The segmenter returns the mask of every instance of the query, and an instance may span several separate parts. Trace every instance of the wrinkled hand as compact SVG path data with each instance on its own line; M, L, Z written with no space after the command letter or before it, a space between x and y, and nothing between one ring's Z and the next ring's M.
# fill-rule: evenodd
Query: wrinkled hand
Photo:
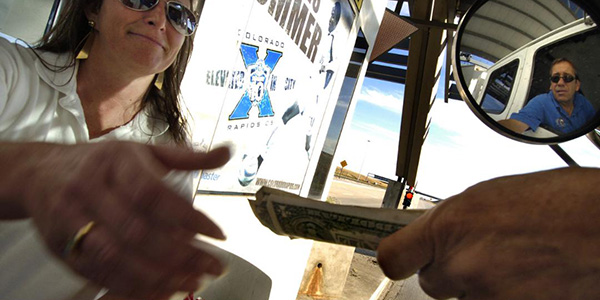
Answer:
M448 199L411 224L383 240L378 247L378 259L383 272L392 279L406 278L419 271L420 285L427 294L438 299L456 297L462 299L600 299L600 194L600 169L568 168L524 175L499 178L478 184L455 196Z
M60 257L68 241L83 226L92 220L96 224L81 243L79 251L65 258L66 263L76 271L96 284L109 288L112 293L123 296L147 299L158 299L165 298L177 291L192 291L196 289L203 274L219 275L223 270L217 259L191 246L189 242L198 233L218 239L224 239L224 235L218 227L204 215L193 208L192 204L173 191L160 179L171 169L186 170L209 169L218 167L226 163L230 156L228 148L220 148L208 153L195 153L190 150L121 142L102 143L70 146L56 145L44 158L31 167L31 183L26 194L26 208L52 252Z

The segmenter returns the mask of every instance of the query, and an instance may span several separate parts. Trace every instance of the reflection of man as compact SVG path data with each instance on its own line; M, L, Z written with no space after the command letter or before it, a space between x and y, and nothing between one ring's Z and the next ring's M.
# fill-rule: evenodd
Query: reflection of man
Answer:
M522 133L528 129L535 131L540 125L545 126L556 133L569 133L581 127L593 118L595 111L593 107L590 103L579 91L581 85L575 68L572 62L565 58L558 58L552 64L550 75L550 92L536 96L532 99L517 113L511 115L510 119L499 121L501 125L517 133Z

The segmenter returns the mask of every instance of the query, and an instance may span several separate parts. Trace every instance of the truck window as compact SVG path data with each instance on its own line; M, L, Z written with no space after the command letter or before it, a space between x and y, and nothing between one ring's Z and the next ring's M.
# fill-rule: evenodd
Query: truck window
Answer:
M598 58L594 55L588 55L591 53L596 53L600 47L600 30L594 29L564 39L540 48L535 53L534 67L532 81L527 99L529 100L540 94L547 93L550 87L549 72L551 63L557 58L566 58L570 60L575 64L581 83L581 87L580 91L589 99L597 111L600 108L597 100L600 99L600 88L598 78L598 69L590 66L596 66L598 62Z
M486 87L483 99L481 103L481 107L486 113L493 114L499 114L505 109L509 101L519 64L519 60L516 59L495 71L490 75L490 78Z

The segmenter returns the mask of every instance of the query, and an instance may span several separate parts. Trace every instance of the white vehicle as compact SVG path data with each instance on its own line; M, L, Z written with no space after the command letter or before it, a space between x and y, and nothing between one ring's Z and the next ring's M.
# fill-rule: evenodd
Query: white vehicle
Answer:
M475 63L467 69L463 68L464 78L472 78L467 83L476 103L495 121L507 119L526 105L530 99L549 90L549 75L550 65L553 59L561 57L568 57L578 67L578 75L582 83L582 91L589 100L595 100L600 99L600 87L592 82L598 82L597 74L598 70L585 70L591 53L595 53L600 45L600 30L596 30L596 25L587 18L583 18L553 30L517 49L488 68L485 63ZM539 138L553 137L558 136L546 128L540 127L534 132L528 129L524 134L528 136Z

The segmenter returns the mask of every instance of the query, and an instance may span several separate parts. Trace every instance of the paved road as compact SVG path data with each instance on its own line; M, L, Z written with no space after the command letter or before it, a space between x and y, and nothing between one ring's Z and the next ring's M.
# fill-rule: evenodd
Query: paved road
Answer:
M407 280L390 283L388 280L384 281L385 276L379 268L375 256L375 252L366 250L356 249L351 262L349 270L342 293L339 298L341 300L363 300L372 299L374 293L380 286L385 287L382 295L386 295L385 300L434 300L426 295L419 287L416 277L414 276ZM385 189L334 178L329 194L339 204L375 207L380 207L385 193ZM418 194L413 201L411 208L429 208L434 205L432 202L424 200L418 201Z
M328 196L334 198L338 204L372 207L380 207L385 194L385 189L336 178L335 177ZM434 207L433 203L429 201L419 201L415 198L413 201L417 206L413 205L409 208L417 208L424 209Z
M335 178L330 189L329 196L335 199L338 204L374 207L380 207L385 194L385 189L371 186L350 181Z

